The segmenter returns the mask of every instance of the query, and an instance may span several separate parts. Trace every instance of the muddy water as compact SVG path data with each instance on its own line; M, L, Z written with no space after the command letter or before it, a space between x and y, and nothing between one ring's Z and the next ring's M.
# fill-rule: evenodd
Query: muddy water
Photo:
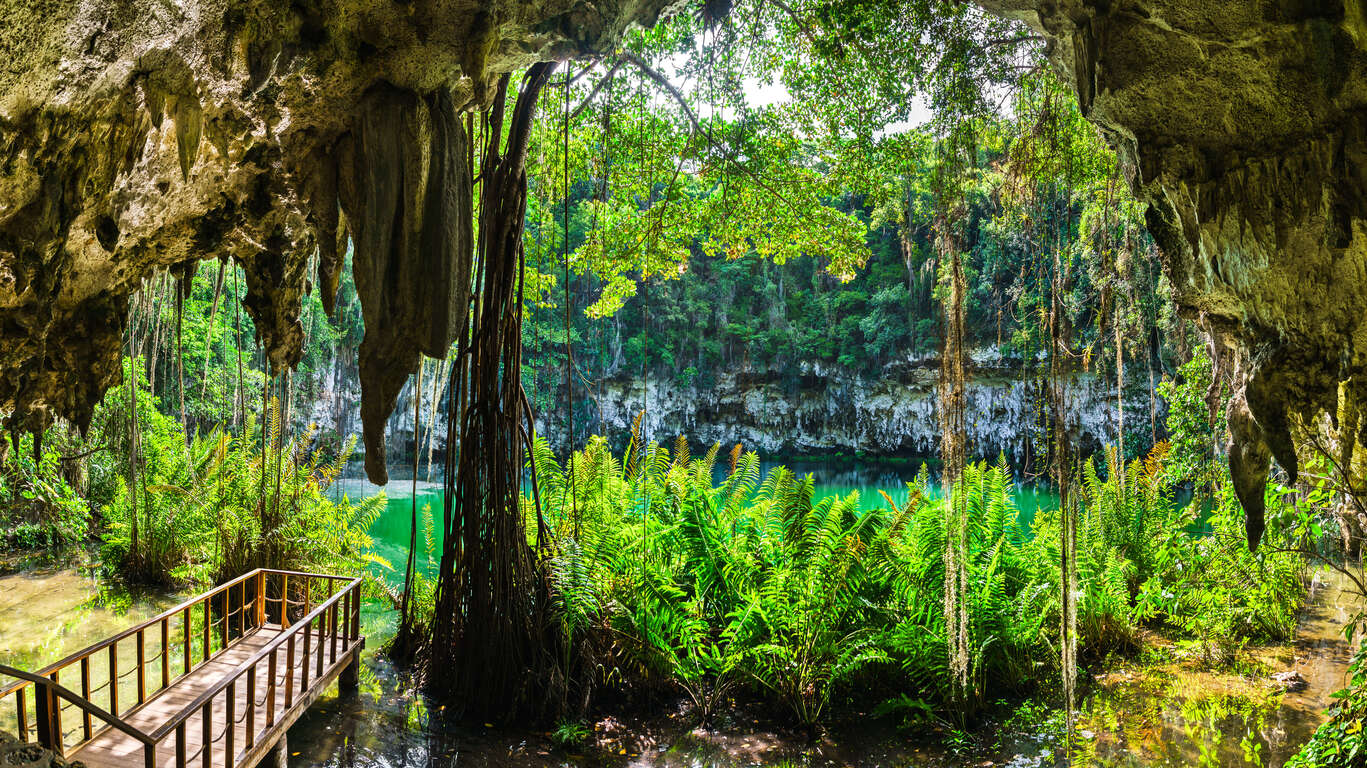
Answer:
M773 729L761 713L730 712L712 729L693 728L681 711L666 711L638 721L606 718L593 725L584 754L557 749L546 732L450 724L413 691L408 681L374 651L393 630L393 613L369 605L362 618L371 649L358 696L325 695L289 732L292 767L371 768L472 765L493 768L712 768L748 766L862 767L978 765L1042 766L1058 764L1047 738L1031 733L978 733L978 748L955 754L944 746L946 734L910 739L887 723L859 717L813 743L797 733ZM1116 667L1098 678L1081 721L1084 734L1074 764L1106 766L1280 766L1319 725L1330 693L1343 685L1349 651L1340 629L1356 607L1345 585L1335 573L1317 575L1310 605L1294 643L1250 650L1250 661L1234 672L1213 674L1175 653L1160 663ZM0 576L0 662L34 669L171 606L175 595L110 590L88 572L68 568ZM1300 672L1308 684L1302 692L1286 693L1270 677L1289 668ZM999 741L1012 745L1003 750L990 745Z
M1307 608L1298 627L1295 643L1251 648L1235 669L1217 673L1207 670L1188 653L1176 652L1171 662L1127 669L1121 666L1099 677L1080 727L1085 729L1080 762L1101 766L1282 766L1322 723L1333 692L1345 686L1352 648L1342 635L1345 624L1360 608L1345 576L1328 570L1315 573ZM1306 681L1302 689L1289 691L1271 675L1290 671L1297 673Z

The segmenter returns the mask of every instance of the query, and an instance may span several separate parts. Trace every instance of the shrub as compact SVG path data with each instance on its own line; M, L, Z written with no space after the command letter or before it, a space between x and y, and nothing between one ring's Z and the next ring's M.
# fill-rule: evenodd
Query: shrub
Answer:
M350 446L333 461L324 463L317 453L309 451L311 435L283 438L276 418L265 426L264 435L250 420L242 435L234 436L216 429L187 441L173 421L152 415L141 434L141 467L131 493L122 478L114 477L114 491L103 512L107 523L102 557L107 567L132 581L144 583L219 583L257 567L297 570L360 570L374 560L368 529L385 504L382 494L355 504L346 498L335 502L324 493L349 458Z
M788 709L799 723L812 727L840 691L893 697L883 709L962 718L1004 693L1022 692L1060 670L1056 647L1060 619L1059 510L1041 510L1026 531L1013 502L1013 481L1005 465L970 464L955 490L967 511L966 572L970 687L966 701L952 695L944 605L944 554L949 503L931 499L925 470L909 487L908 503L859 513L856 497L814 499L814 482L778 466L760 481L758 456L733 451L720 484L712 479L720 447L695 460L682 440L673 449L633 442L619 461L600 437L594 437L574 458L572 478L540 440L532 452L544 524L551 538L550 580L566 645L599 649L592 665L600 679L637 675L679 687L705 720L727 693L741 686ZM1300 557L1270 552L1255 556L1232 546L1238 508L1227 498L1210 518L1214 535L1187 533L1194 509L1177 507L1162 444L1147 459L1123 465L1114 450L1084 471L1078 487L1078 618L1083 650L1094 657L1132 645L1141 622L1164 624L1204 645L1217 637L1280 637L1290 630L1300 598ZM573 654L566 654L564 674L572 679Z
M0 449L0 530L5 531L0 543L5 548L21 550L60 549L81 543L88 537L90 525L90 507L62 473L62 460L57 450L48 446L36 460L33 453L33 441L31 435L22 435L14 442L12 451Z

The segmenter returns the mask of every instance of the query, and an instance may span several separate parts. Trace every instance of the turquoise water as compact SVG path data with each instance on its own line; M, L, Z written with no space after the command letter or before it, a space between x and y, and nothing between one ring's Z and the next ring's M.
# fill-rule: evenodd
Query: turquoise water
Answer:
M897 505L905 504L908 496L907 483L913 481L921 468L920 462L859 459L767 461L762 463L762 477L781 463L800 476L813 475L817 499L834 495L843 497L858 492L858 509L868 510L887 506L887 502L880 491L887 493ZM375 554L389 562L393 568L383 574L391 583L400 584L412 528L414 486L411 479L394 479L386 486L377 486L362 478L345 478L336 482L330 491L334 499L345 495L354 500L383 491L387 497L387 506L369 530L375 544ZM443 490L440 482L419 481L416 486L419 527L418 543L419 553L427 546L423 507L428 505L434 525L433 552L440 552L439 533L443 502ZM1058 497L1052 490L1018 483L1014 495L1022 527L1028 529L1038 509L1057 507ZM933 482L930 489L932 497L941 497L942 489ZM724 478L724 468L719 468L717 482Z

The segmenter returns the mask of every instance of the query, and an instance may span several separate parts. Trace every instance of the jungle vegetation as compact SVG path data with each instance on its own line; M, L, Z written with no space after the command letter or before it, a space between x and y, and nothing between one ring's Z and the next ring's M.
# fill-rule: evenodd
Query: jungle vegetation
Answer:
M63 424L0 450L0 522L6 549L32 551L93 544L108 576L143 583L216 583L254 566L401 572L401 631L392 651L426 676L428 691L488 720L538 715L573 733L594 706L645 690L682 694L704 722L737 693L761 699L813 730L837 707L855 704L914 723L971 724L993 700L1042 694L1071 714L1077 677L1111 653L1132 652L1145 631L1166 632L1214 666L1230 662L1244 642L1292 635L1310 563L1331 558L1337 487L1326 471L1291 489L1268 484L1268 530L1262 548L1248 550L1222 451L1221 382L1202 352L1199 329L1173 315L1154 247L1122 167L1044 64L1041 42L1016 26L954 3L717 1L630 35L610 56L506 76L471 145L480 180L472 217L481 238L470 325L445 360L424 362L413 385L429 393L430 409L417 415L429 470L445 483L444 509L417 511L407 564L375 559L366 533L383 500L354 501L325 492L347 465L355 439L313 418L309 407L353 367L365 327L348 270L330 318L316 293L304 299L304 358L296 371L268 371L255 344L237 265L224 261L149 281L134 299L126 336L125 386L109 392L86 436ZM759 457L738 445L690 446L686 435L604 434L592 417L592 383L614 377L660 377L705 388L726 372L745 371L794 385L802 366L830 365L867 378L915 357L939 357L944 474L912 483L907 503L860 513L852 498L816 498L812 478L758 470ZM1012 468L970 460L962 439L966 353L993 346L1045 386L1038 435L1059 506L1025 520L1011 502ZM1082 369L1151 392L1149 413L1120 418L1127 439L1096 456L1076 456L1059 424L1064 372ZM1362 712L1362 661L1337 717L1307 750L1324 755ZM568 423L569 445L552 445L534 430L536 413Z

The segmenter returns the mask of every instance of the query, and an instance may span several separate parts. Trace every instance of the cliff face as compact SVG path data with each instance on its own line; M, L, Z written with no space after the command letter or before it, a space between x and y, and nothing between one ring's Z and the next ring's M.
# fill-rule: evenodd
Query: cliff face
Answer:
M638 413L645 410L644 427L649 438L666 442L684 434L695 444L721 443L725 447L736 443L770 456L865 452L875 455L939 456L941 445L935 368L920 368L868 380L832 370L793 391L777 382L751 380L728 373L707 389L683 388L668 382L613 381L605 384L598 399L603 433L615 436L626 435ZM1043 386L1016 366L975 369L965 387L968 456L993 460L1001 453L1018 466L1032 463L1043 446L1038 420L1048 407ZM1113 383L1084 372L1068 376L1067 426L1069 443L1087 456L1115 440L1117 419ZM1126 429L1150 437L1150 403L1147 393L1135 391L1126 395ZM554 445L563 441L562 417L544 413L541 426Z
M727 448L736 443L769 457L864 452L872 455L938 457L941 439L936 390L939 364L935 357L917 357L895 364L878 377L866 377L841 369L806 366L796 387L772 378L726 373L705 387L683 386L667 379L614 378L577 393L592 402L575 426L578 445L593 432L617 442L625 440L641 410L647 438L668 444L681 434L696 446L718 443ZM1033 465L1045 444L1039 421L1048 410L1047 396L1038 374L1021 361L986 349L973 351L965 394L969 456L991 460L1002 454L1016 466ZM1068 375L1066 413L1069 444L1085 457L1116 441L1118 417L1113 380L1078 370ZM343 437L358 429L354 397L360 392L353 366L342 365L325 375L307 418ZM1146 377L1130 381L1124 403L1125 432L1146 442L1165 417L1165 405L1152 394ZM420 449L425 463L430 445L438 454L443 451L446 426L443 408L433 408L430 380L423 393ZM412 441L413 390L410 384L403 389L388 426L390 448L406 454ZM536 428L559 452L567 441L563 409L537 413Z
M1272 456L1293 478L1313 442L1331 450L1353 478L1367 476L1367 419L1361 411L1367 389L1367 76L1367 6L1355 0L1239 0L1228 2L1185 0L1091 1L981 0L989 10L1026 21L1049 39L1052 61L1074 85L1083 111L1136 171L1131 183L1149 205L1146 223L1159 244L1179 308L1202 323L1212 335L1218 365L1233 375L1238 391L1228 407L1232 434L1231 465L1248 517L1251 544L1261 535L1262 489Z

